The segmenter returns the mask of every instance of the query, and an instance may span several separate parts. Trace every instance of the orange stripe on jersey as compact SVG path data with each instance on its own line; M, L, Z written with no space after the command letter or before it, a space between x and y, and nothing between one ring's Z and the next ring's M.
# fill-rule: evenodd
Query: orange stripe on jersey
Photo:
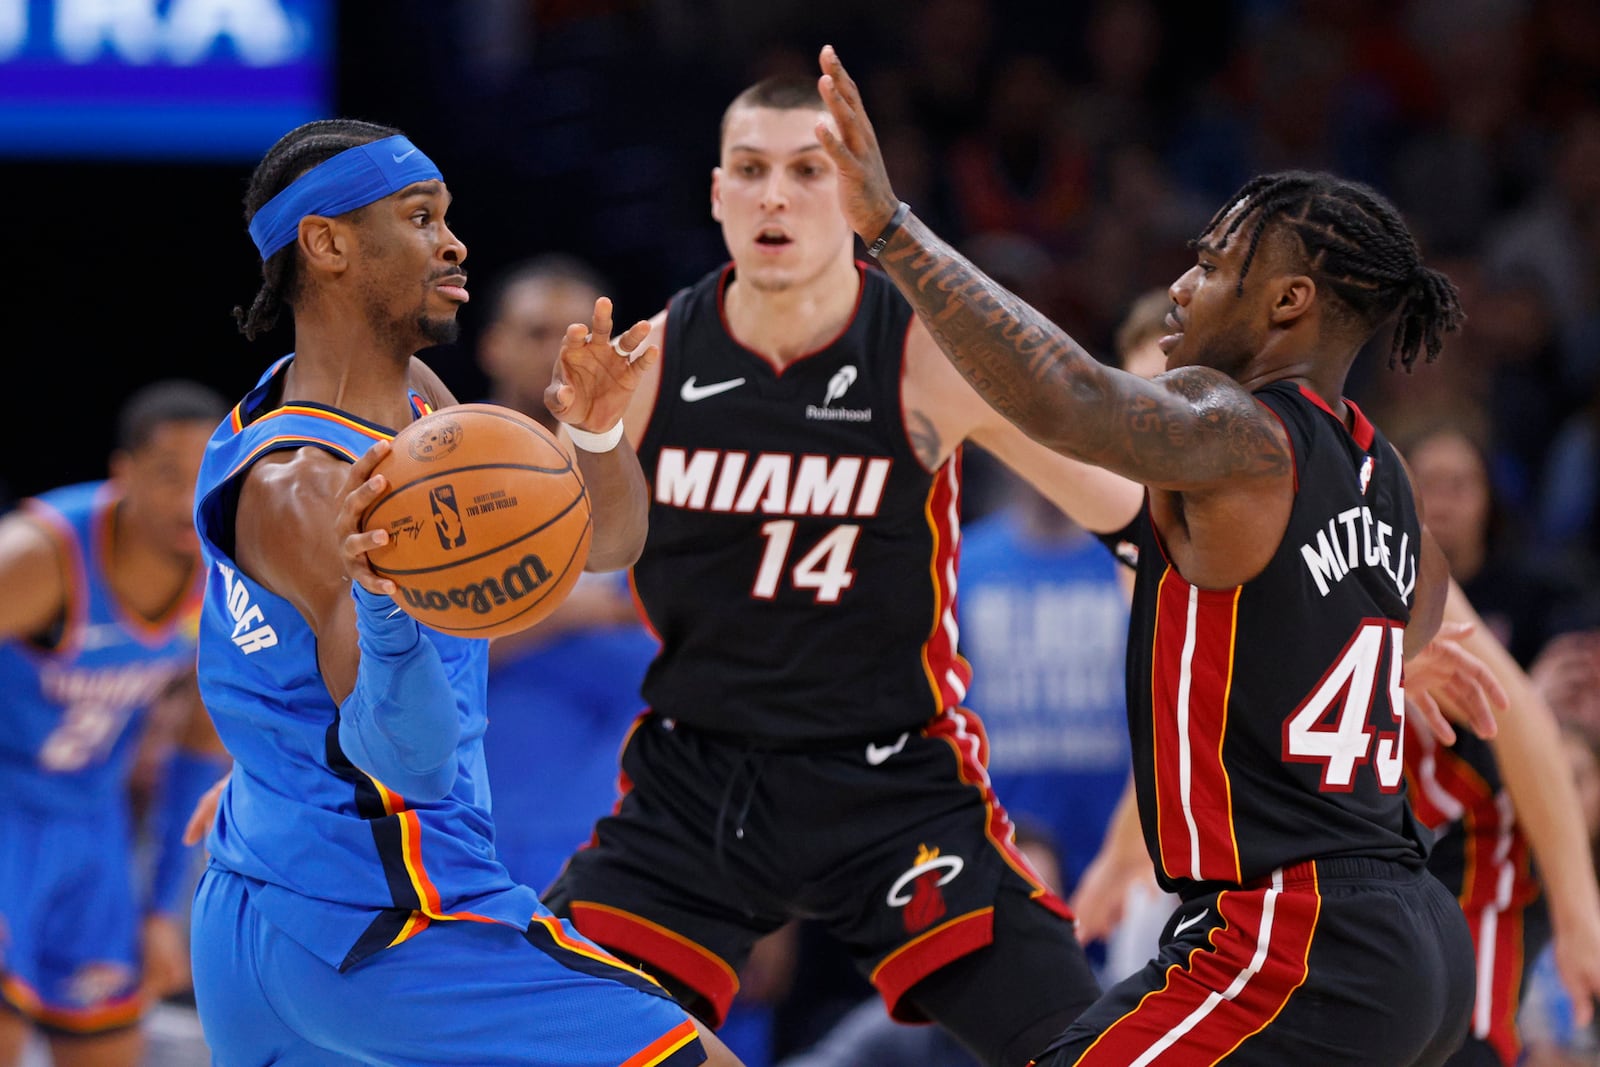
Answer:
M364 775L377 791L381 801L386 815L393 815L406 810L406 803L403 796L392 791L381 782L370 775Z
M969 708L955 708L941 716L922 731L925 737L944 739L957 756L959 781L980 790L986 813L984 828L985 836L1007 864L1032 887L1030 897L1042 906L1070 921L1075 917L1068 905L1050 890L1015 844L1015 830L1007 812L994 792L987 770L989 748L986 733L979 716Z
M1494 1049L1503 1064L1512 1065L1519 1061L1521 1044L1517 1021L1524 964L1525 904L1517 902L1504 910L1487 909L1480 913L1468 915L1478 965L1475 1001L1471 1034Z
M431 921L426 915L419 911L414 910L402 928L386 947L393 947L402 943L415 936L430 925Z
M1209 932L1208 945L1195 949L1184 963L1168 967L1164 986L1145 995L1138 1005L1106 1029L1075 1063L1080 1067L1209 1067L1228 1057L1242 1042L1272 1023L1307 977L1309 953L1320 913L1320 896L1312 864L1310 882L1285 887L1284 871L1274 871L1270 887L1225 891L1217 896L1216 910L1223 923Z
M958 630L955 615L960 534L959 526L960 454L958 449L935 473L924 508L932 542L929 571L934 603L934 615L929 635L921 650L921 663L935 701L934 713L956 706L964 699L972 678L971 664L957 654Z
M698 1039L698 1030L693 1020L687 1019L623 1063L619 1067L656 1067Z
M229 414L229 421L232 432L236 434L242 431L243 427L243 422L241 409L242 399L239 404L236 404Z
M544 927L551 937L561 948L578 955L643 977L653 984L659 985L654 978L636 968L625 963L597 946L569 935L559 919L550 915L534 915L531 922Z
M271 419L288 415L299 415L323 419L346 427L375 440L391 440L393 435L342 414L322 408L289 404L265 413L255 420L254 425L259 425Z
M1240 588L1223 591L1203 590L1190 585L1169 565L1158 586L1152 661L1152 728L1158 841L1163 872L1170 878L1238 882L1241 878L1239 854L1231 812L1231 785L1223 756L1232 679Z
M869 975L869 979L889 1006L892 1013L907 990L918 981L943 965L992 942L994 906L990 905L947 920L901 945L879 962ZM931 961L925 958L931 950L940 958Z
M1497 811L1494 796L1487 782L1472 766L1447 748L1440 746L1433 751L1433 780L1450 796L1457 799L1462 805L1463 872L1458 901L1464 907L1477 908L1492 904L1497 896L1498 868L1494 854L1494 842L1498 835L1494 817ZM1487 826L1483 817L1486 813L1491 817Z
M492 923L497 920L471 912L443 912L439 893L427 872L422 857L421 826L417 811L405 810L397 813L401 826L402 850L406 869L421 906L420 910L430 919L441 920L459 920Z
M730 965L714 952L674 931L629 911L590 901L573 901L570 906L573 925L587 937L610 944L659 968L674 974L711 1002L718 1015L712 1022L718 1025L740 986L738 974Z
M224 481L230 480L240 472L245 469L264 453L286 442L295 442L303 446L319 446L336 452L352 463L359 457L354 453L333 442L318 438L310 438L303 435L290 434L272 437L258 445L225 476Z
M13 974L0 978L0 996L21 1014L45 1026L74 1033L91 1034L129 1026L137 1022L144 1012L144 1001L137 989L122 996L85 1008L70 1008L45 1004L33 988Z

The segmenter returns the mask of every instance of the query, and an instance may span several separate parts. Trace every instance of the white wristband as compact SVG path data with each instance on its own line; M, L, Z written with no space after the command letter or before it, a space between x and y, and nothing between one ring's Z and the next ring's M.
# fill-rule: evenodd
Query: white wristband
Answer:
M625 423L619 419L610 430L600 433L585 431L567 424L566 429L574 445L578 448L591 453L602 453L614 450L623 437Z

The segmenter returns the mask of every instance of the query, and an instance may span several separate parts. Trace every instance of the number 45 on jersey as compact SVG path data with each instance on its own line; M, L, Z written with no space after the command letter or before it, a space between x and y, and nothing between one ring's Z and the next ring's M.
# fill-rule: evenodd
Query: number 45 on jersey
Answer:
M1368 620L1361 625L1317 687L1285 721L1283 731L1283 758L1290 762L1322 764L1321 790L1346 793L1354 788L1356 771L1363 763L1372 762L1382 792L1391 793L1399 789L1403 778L1403 745L1405 698L1402 684L1403 626L1390 620ZM1387 683L1379 701L1374 699L1386 644L1389 649Z

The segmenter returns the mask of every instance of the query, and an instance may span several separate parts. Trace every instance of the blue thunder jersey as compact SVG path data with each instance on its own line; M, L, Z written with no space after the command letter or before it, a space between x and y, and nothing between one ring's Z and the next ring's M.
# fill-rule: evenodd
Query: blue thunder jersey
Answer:
M201 575L160 620L147 621L123 606L113 593L107 569L118 496L110 483L96 482L64 487L23 503L24 510L55 536L68 583L67 604L61 624L48 645L23 639L0 642L0 688L7 728L0 730L0 773L11 802L49 813L86 814L120 809L141 720L150 703L195 661L194 614L198 606Z
M461 717L458 776L447 797L421 804L395 793L351 764L337 742L339 711L320 674L314 631L292 604L251 579L233 560L234 518L240 485L251 465L272 451L314 447L351 462L394 431L312 402L280 405L281 373L290 356L269 370L219 427L208 445L197 488L196 518L209 575L200 623L199 664L201 692L235 765L207 846L213 863L246 878L250 902L282 931L333 967L344 969L440 920L499 922L524 930L540 908L534 891L515 882L495 854L482 738L486 725L487 640L451 636L423 627L442 659ZM418 415L428 410L420 397L412 396Z

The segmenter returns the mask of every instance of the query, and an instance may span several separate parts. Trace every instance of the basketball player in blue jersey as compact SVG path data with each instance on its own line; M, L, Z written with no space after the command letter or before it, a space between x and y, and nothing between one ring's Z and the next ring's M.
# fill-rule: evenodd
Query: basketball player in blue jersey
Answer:
M109 480L56 489L26 502L0 526L0 715L0 784L7 801L0 809L0 1066L15 1067L32 1028L48 1036L56 1067L132 1067L140 1061L142 1037L137 1025L147 1001L187 984L186 948L179 924L189 883L182 846L163 837L158 881L145 891L135 886L128 782L136 749L156 706L172 700L203 734L207 719L192 686L202 568L188 511L207 435L226 405L220 396L192 382L158 382L134 394L123 407ZM160 810L184 812L216 774L205 756L186 751L172 766L200 766L201 774L169 774Z
M528 1064L647 1067L738 1063L647 978L571 932L496 860L483 752L487 643L422 628L395 607L365 558L387 535L358 532L358 516L385 488L373 471L394 432L428 409L455 401L413 353L454 337L457 308L466 301L465 248L445 222L451 197L436 166L397 130L337 119L296 127L267 152L246 190L246 213L266 281L241 325L252 338L287 307L294 324L295 352L275 363L214 433L201 472L195 512L209 574L200 630L200 685L234 762L207 845L212 860L196 894L193 928L195 994L207 1040L220 1067L370 1064L482 1067ZM644 484L632 450L620 443L622 410L641 371L653 358L642 322L611 343L609 302L596 302L592 330L571 328L546 400L575 442L596 519L590 566L613 569L631 563L644 536Z
M854 258L854 238L837 202L836 173L812 129L824 110L813 79L764 81L741 94L726 111L710 198L732 261L673 298L650 326L663 358L647 369L624 420L653 488L648 540L631 576L644 613L662 645L642 685L648 710L628 736L620 762L627 793L545 896L549 905L606 948L642 963L702 1018L719 1025L737 992L737 975L756 939L798 916L819 919L849 951L897 1019L941 1022L985 1064L1020 1067L1099 993L1064 906L1015 848L1009 819L987 780L987 745L977 716L961 707L971 672L958 653L955 613L962 443L977 441L1093 531L1119 529L1137 509L1141 491L1131 483L1038 446L986 405L952 368L885 276Z
M830 46L822 51L820 85L834 124L816 132L838 170L842 209L950 358L987 401L1036 440L1146 485L1146 506L1122 534L1140 548L1128 661L1129 722L1142 831L1163 886L1181 897L1155 961L1114 988L1036 1057L1040 1066L1135 1064L1441 1064L1466 1034L1473 994L1472 943L1457 903L1424 866L1427 838L1405 801L1402 747L1407 702L1402 670L1437 632L1449 580L1441 552L1423 532L1406 469L1382 435L1341 392L1352 360L1382 324L1397 317L1392 356L1403 364L1434 354L1461 318L1454 285L1421 262L1416 243L1393 207L1371 190L1329 175L1290 173L1257 177L1224 206L1195 243L1197 263L1172 284L1166 372L1152 382L1099 364L1046 318L976 270L895 199L858 91Z

